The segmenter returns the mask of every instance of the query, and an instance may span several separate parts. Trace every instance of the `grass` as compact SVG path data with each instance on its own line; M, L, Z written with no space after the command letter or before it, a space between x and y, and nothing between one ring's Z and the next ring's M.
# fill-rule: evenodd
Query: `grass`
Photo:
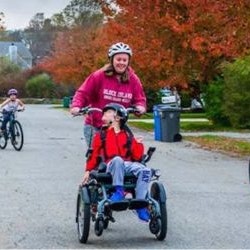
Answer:
M207 118L205 113L192 113L184 112L186 113L181 113L180 116L182 118ZM147 113L143 115L139 118L142 119L153 119L153 113ZM138 117L133 114L129 114L129 118L132 119L137 119Z
M210 150L222 152L226 153L232 156L246 157L250 155L250 142L244 141L237 139L229 138L221 136L207 135L203 135L205 136L198 136L200 137L192 136L186 136L185 139L196 143L201 147Z
M185 122L185 121L180 123L180 130L183 131L218 131L219 129L223 130L224 129L217 126L216 128L211 122ZM153 131L154 129L154 124L152 123L147 123L143 121L137 121L133 120L135 121L129 121L129 124L138 128L148 131Z
M193 142L197 144L201 147L210 150L223 152L231 156L246 157L250 155L250 142L243 140L213 135L204 135L200 136L184 136L183 139ZM207 122L180 122L180 132L216 132L220 131L237 132L241 132L250 133L250 130L241 130L233 129L229 127L216 126L209 121ZM142 129L146 131L153 131L155 126L151 123L147 123L142 121L129 121L129 125Z

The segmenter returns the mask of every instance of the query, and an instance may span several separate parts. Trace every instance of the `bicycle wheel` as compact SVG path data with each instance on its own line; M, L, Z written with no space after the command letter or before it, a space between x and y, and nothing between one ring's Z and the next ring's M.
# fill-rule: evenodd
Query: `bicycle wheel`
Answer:
M20 151L22 149L24 140L23 132L21 124L17 121L15 121L17 120L13 121L11 129L11 142L15 150Z
M5 133L0 133L0 147L1 149L5 149L7 145L7 140L5 135L3 134ZM0 120L0 128L2 124L2 120Z
M150 222L150 227L155 227L154 223L156 223L158 228L157 229L156 231L154 228L153 232L155 230L155 235L158 240L161 241L165 239L167 234L167 214L166 199L166 195L164 187L161 183L157 182L154 182L151 187L150 194L151 192L151 197L155 199L158 203L160 208L160 218L154 218L157 220Z
M90 227L90 217L91 219L90 204L85 202L84 203L84 199L82 196L83 191L82 193L79 193L77 199L77 219L76 217L78 233L78 238L81 243L86 243L88 239Z

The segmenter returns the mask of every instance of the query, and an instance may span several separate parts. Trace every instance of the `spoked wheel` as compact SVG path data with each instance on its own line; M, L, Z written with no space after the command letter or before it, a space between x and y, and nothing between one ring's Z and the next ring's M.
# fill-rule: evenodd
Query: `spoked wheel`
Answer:
M77 199L77 217L76 219L77 223L78 235L79 241L82 243L86 243L88 239L90 227L91 212L90 211L90 204L89 204L85 202L84 201L82 194L79 193Z
M5 149L7 145L7 141L6 137L3 132L1 133L0 134L0 147L1 149ZM0 128L2 124L2 120L0 120Z
M166 199L166 195L164 187L161 183L157 182L154 182L151 187L150 191L151 197L157 201L159 205L160 211L159 210L160 216L153 216L149 224L149 226L151 233L153 233L159 241L161 241L165 239L167 234L167 214Z
M16 149L14 150L20 151L22 149L24 140L23 132L21 124L17 121L15 120L12 125L11 138L11 142L13 146Z

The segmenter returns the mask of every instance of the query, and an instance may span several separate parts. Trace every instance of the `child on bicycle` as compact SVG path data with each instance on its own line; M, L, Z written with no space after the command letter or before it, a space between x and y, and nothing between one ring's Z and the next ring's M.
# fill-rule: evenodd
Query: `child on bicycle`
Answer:
M90 171L98 167L98 157L102 156L107 165L107 170L105 171L112 175L112 184L115 188L115 191L110 198L113 203L124 199L125 195L123 186L125 173L132 173L137 177L136 192L136 199L145 199L147 194L149 184L151 177L151 170L147 167L140 163L144 153L144 147L142 143L142 138L135 139L133 135L129 134L126 128L128 128L126 124L128 118L128 114L126 110L121 104L111 103L104 106L102 120L104 124L103 129L95 134L92 144L93 151L87 160L85 169L86 169L83 179L83 184L86 184L89 178ZM135 210L140 220L148 222L150 218L149 211L145 208ZM105 140L102 140L102 136L101 133L105 133Z
M24 111L25 107L24 104L21 100L17 98L18 92L16 89L10 89L7 94L8 96L8 98L0 105L0 109L2 109L3 117L3 121L0 129L0 133L2 133L6 130L6 126L8 122L10 119L11 114L14 110L14 113L20 106Z

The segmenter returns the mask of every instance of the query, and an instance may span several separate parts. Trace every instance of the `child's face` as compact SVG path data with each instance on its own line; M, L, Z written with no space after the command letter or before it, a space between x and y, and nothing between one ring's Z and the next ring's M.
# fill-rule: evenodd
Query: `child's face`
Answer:
M116 117L116 111L112 110L113 109L108 109L107 111L103 113L102 120L105 125L109 125L113 123L116 119L117 115Z
M12 94L11 96L10 94L10 99L13 100L17 99L16 98L16 95Z

